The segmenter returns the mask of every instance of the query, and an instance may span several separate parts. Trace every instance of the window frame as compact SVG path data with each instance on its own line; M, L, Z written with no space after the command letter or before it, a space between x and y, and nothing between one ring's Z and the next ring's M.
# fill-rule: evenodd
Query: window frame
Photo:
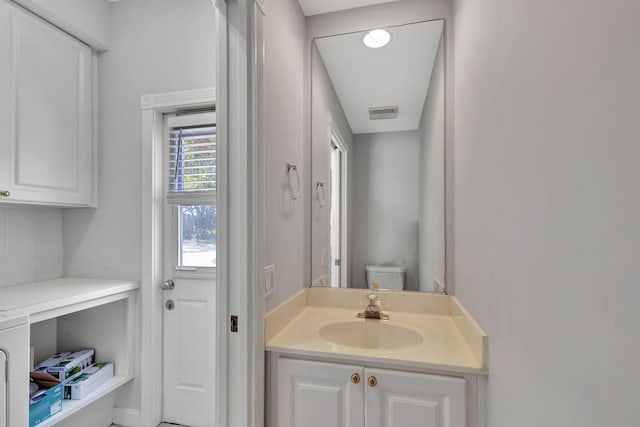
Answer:
M169 177L168 172L170 140L170 128L179 127L213 125L217 127L216 114L214 110L207 111L180 111L176 113L167 114L163 115L163 140L164 152L163 163L164 167L163 178L163 194L165 213L168 218L170 231L166 236L169 249L167 254L171 259L166 261L171 263L171 268L176 278L216 278L217 261L215 267L193 266L180 266L180 249L181 219L180 210L181 206L198 205L208 205L217 207L217 189L176 192L169 191ZM218 221L216 221L216 252L218 246L217 237ZM216 168L216 183L218 177Z

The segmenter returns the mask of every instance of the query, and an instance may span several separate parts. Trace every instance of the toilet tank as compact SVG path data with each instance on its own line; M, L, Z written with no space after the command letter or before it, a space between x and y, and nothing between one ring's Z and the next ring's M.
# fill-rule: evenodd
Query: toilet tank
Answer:
M379 284L379 289L401 290L405 288L406 276L406 267L402 266L376 265L365 265L366 272L367 284L370 289L374 289L374 284Z

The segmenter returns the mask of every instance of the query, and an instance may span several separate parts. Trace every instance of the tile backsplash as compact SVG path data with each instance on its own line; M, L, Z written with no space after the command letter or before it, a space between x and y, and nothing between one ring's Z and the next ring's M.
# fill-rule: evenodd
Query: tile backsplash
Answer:
M4 286L62 277L63 270L62 210L58 208L28 207L0 206L0 286Z

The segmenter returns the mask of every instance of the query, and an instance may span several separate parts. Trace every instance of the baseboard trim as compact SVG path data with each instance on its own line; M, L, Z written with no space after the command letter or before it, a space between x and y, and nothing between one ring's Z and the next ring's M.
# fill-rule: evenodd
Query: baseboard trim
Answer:
M139 410L129 408L125 408L115 407L113 414L113 423L120 426L125 427L143 427L141 420L141 414Z

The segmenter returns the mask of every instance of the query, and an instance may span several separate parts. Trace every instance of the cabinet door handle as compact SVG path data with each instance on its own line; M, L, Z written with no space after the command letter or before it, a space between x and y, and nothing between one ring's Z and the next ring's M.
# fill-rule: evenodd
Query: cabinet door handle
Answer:
M2 190L1 192L0 190L0 196L5 197L10 197L11 194L10 191L6 190Z
M377 380L375 376L370 376L368 379L368 383L370 387L376 387L377 385Z
M360 380L360 375L358 373L354 373L351 377L351 382L354 384L359 384Z

